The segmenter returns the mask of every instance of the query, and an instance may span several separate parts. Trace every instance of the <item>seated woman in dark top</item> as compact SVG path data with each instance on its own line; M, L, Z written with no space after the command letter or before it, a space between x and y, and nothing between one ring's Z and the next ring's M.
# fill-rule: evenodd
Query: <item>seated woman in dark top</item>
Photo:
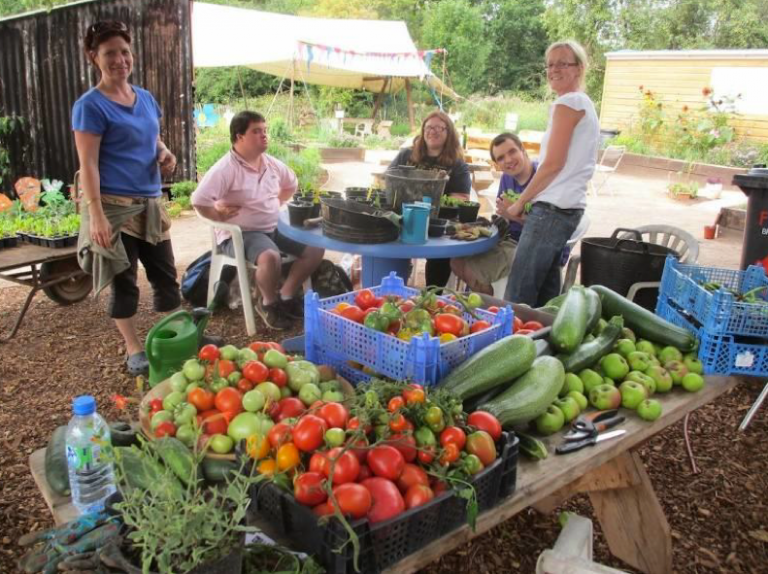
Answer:
M422 123L420 135L415 138L413 148L402 149L391 163L390 167L408 165L423 169L445 171L449 177L444 194L468 200L470 196L471 180L468 166L463 158L463 153L457 131L450 117L442 111L434 111L427 116ZM445 286L451 274L450 259L428 259L426 265L426 285Z

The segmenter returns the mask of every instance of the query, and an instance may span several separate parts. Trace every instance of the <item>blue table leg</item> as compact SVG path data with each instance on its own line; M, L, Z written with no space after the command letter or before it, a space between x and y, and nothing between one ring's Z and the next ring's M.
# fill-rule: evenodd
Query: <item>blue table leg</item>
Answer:
M362 283L363 287L374 287L380 285L382 278L387 276L393 271L407 283L410 259L396 258L386 258L370 256L362 256Z

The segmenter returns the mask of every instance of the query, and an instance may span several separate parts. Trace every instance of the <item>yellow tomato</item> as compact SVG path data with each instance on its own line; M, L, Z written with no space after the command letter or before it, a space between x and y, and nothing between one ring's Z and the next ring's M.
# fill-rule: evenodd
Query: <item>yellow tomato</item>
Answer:
M342 312L345 309L351 306L349 303L343 302L339 302L335 308L338 312Z
M454 334L450 333L442 333L439 338L441 343L446 343L457 340L457 338Z
M246 444L246 450L248 454L252 459L259 460L263 459L269 454L270 446L268 439L264 436L255 434L248 437Z
M257 467L257 469L260 474L264 474L268 476L272 476L276 470L276 463L274 459L270 458L267 458L260 461Z
M292 443L286 443L279 447L277 454L277 469L280 471L285 471L298 466L300 459L300 454L298 448Z

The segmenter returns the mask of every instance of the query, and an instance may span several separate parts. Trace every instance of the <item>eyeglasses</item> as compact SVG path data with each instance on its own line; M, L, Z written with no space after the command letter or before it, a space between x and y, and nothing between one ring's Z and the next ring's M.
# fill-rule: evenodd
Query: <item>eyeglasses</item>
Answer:
M447 128L443 126L436 126L432 125L434 126L425 126L424 130L425 134L427 132L437 133L438 134L443 133L447 131Z
M545 65L545 70L549 71L553 69L558 70L563 70L568 67L575 67L581 65L578 63L556 62L558 63L551 63Z
M128 28L126 24L120 21L101 21L93 24L89 27L89 32L94 35L101 34L108 31L124 32L128 33Z

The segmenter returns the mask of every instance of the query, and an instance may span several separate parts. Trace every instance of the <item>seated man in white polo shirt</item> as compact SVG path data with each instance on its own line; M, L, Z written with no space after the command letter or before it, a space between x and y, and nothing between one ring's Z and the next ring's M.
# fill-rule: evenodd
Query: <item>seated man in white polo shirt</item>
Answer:
M203 217L238 225L243 231L246 257L257 265L255 279L263 298L256 303L256 309L268 328L283 329L290 327L290 318L301 318L303 314L303 299L296 296L302 284L314 271L322 261L324 250L295 242L279 234L277 227L280 206L291 199L298 186L296 175L288 166L266 153L268 145L267 125L264 117L256 112L243 111L233 117L230 126L232 149L208 171L192 196L192 204ZM230 255L235 255L229 232L216 230L219 249ZM296 256L287 278L281 286L281 252Z

